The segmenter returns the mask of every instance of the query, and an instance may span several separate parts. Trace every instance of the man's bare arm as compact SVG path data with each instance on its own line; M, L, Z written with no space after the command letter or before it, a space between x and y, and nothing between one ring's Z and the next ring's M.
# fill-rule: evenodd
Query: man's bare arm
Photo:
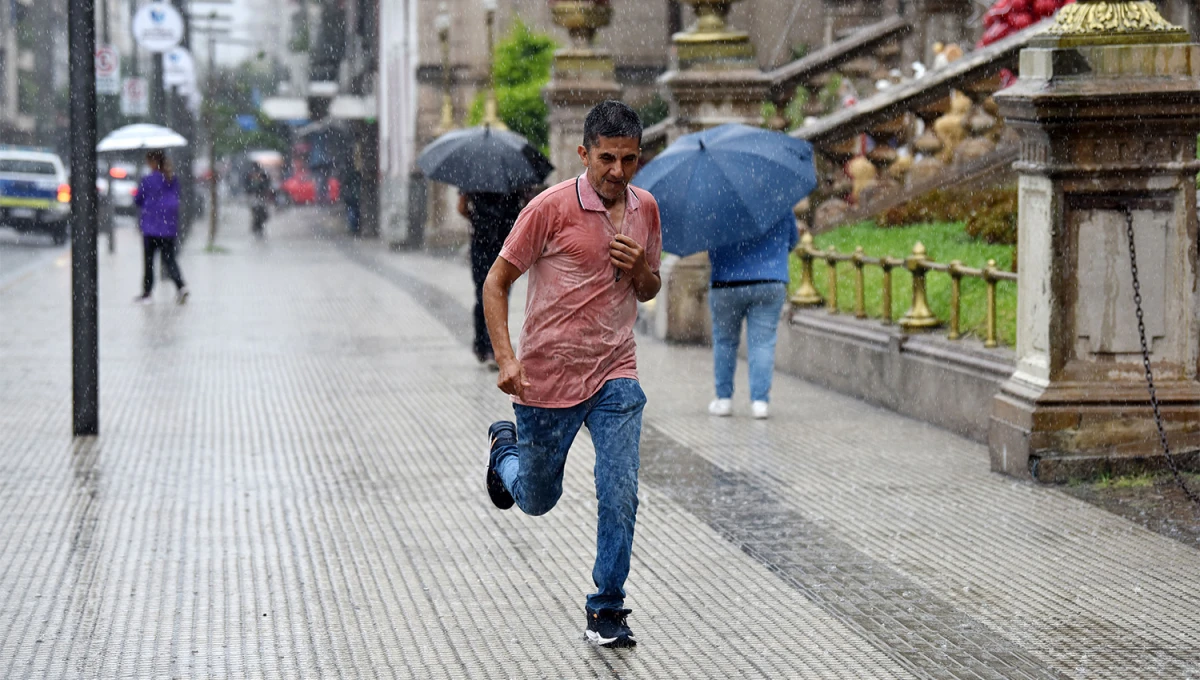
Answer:
M521 276L521 272L513 265L502 257L498 257L490 270L483 287L483 298L485 319L492 345L495 358L500 369L497 385L503 392L520 397L529 383L522 364L518 361L512 348L508 324L509 310L509 293L514 282Z
M646 302L656 297L661 287L661 280L660 275L647 268L642 273L634 273L633 284L638 301L642 302Z

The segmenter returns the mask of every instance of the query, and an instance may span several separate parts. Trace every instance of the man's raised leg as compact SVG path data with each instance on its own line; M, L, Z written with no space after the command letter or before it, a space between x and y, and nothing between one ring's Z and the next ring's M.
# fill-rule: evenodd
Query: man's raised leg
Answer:
M583 405L564 409L548 409L515 405L517 419L515 437L511 435L512 422L500 421L489 428L489 434L501 431L501 436L492 435L493 444L489 466L488 487L495 503L497 498L492 488L497 481L522 511L530 515L542 515L552 509L562 495L562 484L566 458L575 437L583 423L585 409Z

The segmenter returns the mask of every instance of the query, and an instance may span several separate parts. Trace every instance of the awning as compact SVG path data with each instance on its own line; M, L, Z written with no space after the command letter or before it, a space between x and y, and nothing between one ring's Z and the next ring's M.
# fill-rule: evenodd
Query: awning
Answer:
M280 121L306 121L310 119L310 114L307 101L303 98L293 97L268 97L263 100L261 107L263 114L270 119Z
M377 108L374 96L364 97L345 95L338 95L331 101L329 114L331 118L343 120L358 120L369 119L377 117Z

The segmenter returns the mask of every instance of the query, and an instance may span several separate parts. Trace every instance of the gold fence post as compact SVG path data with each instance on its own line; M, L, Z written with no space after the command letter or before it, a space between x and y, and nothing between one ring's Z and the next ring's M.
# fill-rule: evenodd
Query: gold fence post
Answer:
M917 242L913 249L912 255L905 259L905 266L912 274L912 305L900 322L901 327L908 331L916 331L927 330L938 326L939 322L929 308L926 291L926 273L928 269L925 264L927 251L922 243Z
M790 301L793 306L808 307L821 305L824 301L814 284L814 258L813 237L806 229L801 237L799 246L794 251L801 260L801 281Z
M996 288L997 282L995 260L990 258L984 271L984 277L987 287L986 324L986 332L985 347L993 348L998 346L996 327L997 323Z
M889 257L885 256L881 258L882 278L882 319L884 324L889 325L893 322L892 299L892 271L893 265Z
M855 270L855 314L856 318L862 319L867 317L865 306L865 291L864 268L864 251L861 246L857 246L854 252L852 262Z
M956 340L960 338L961 283L962 275L961 269L962 263L957 260L950 261L948 272L950 274L952 287L951 292L950 329L947 339Z
M826 253L825 260L828 268L827 277L828 284L827 291L826 309L830 314L838 314L837 263L837 252L834 246L830 246Z

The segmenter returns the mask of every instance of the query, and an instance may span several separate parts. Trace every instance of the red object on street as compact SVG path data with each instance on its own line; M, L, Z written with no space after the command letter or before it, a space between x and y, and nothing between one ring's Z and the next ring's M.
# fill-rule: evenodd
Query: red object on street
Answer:
M300 170L283 181L280 188L287 195L290 202L297 205L308 205L318 203L316 180L311 174L304 170ZM328 182L328 203L336 202L340 196L340 184L336 178L330 178Z

